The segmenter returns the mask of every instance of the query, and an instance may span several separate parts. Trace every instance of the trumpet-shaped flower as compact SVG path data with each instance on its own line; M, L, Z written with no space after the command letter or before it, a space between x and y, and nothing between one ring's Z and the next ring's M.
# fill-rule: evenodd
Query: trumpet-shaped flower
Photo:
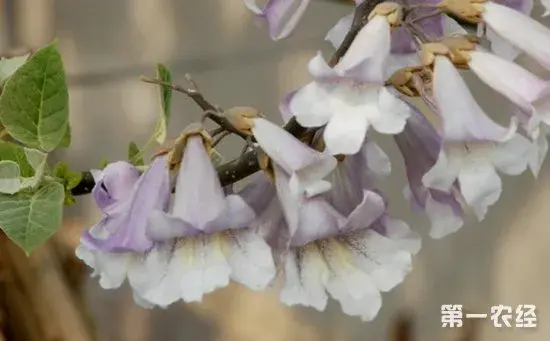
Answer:
M444 191L449 191L457 180L462 194L467 204L472 207L479 220L483 219L489 206L493 205L499 198L502 188L501 180L496 170L511 175L517 175L523 172L527 167L530 157L532 146L527 139L516 133L517 123L513 118L508 129L497 124L486 115L474 99L458 72L447 58L438 56L435 61L434 74L434 95L443 123L443 147L434 166L423 176L423 184L427 187Z
M430 123L417 109L413 107L413 113L402 133L395 135L394 138L400 150L404 160L409 184L404 191L405 197L409 199L413 208L419 211L424 211L428 216L431 222L430 237L435 238L441 238L459 229L463 224L463 211L459 200L460 196L458 187L455 182L449 190L445 191L427 188L422 182L422 178L433 166L436 162L442 146L442 139Z
M494 31L494 35L504 39L539 62L545 68L550 69L550 30L542 24L514 9L491 1L486 1L483 5L482 17L488 28ZM529 36L529 40L524 38Z
M269 0L263 8L259 7L256 0L244 0L244 3L262 22L267 23L268 28L271 39L276 40L284 39L291 35L308 7L310 0Z
M289 174L291 174L291 188L293 193L297 194L306 193L309 197L331 189L331 184L327 181L323 179L333 171L336 166L337 162L335 158L329 155L317 151L311 148L300 141L280 127L262 118L258 118L254 120L252 132L262 150L277 164Z
M139 264L139 257L151 249L154 244L146 235L146 223L148 215L155 209L164 209L170 196L169 177L166 160L162 158L157 158L140 178L138 171L131 165L125 162L118 162L110 164L102 171L93 172L96 183L92 193L96 203L103 212L104 217L100 222L84 232L81 242L76 251L77 256L95 270L92 276L100 276L100 286L109 289L119 287Z
M358 34L348 51L334 68L329 67L320 54L313 58L308 66L314 81L297 91L290 101L290 110L300 124L306 127L317 127L325 125L324 138L327 149L333 154L355 154L360 150L370 125L380 133L393 134L401 132L409 115L409 108L384 87L387 60L390 50L390 25L385 17L375 15Z
M359 316L363 321L371 320L376 316L381 306L381 291L389 291L402 281L411 268L411 254L416 253L420 246L420 238L410 231L405 223L385 216L385 202L376 192L364 190L361 203L348 215L342 215L321 196L309 198L291 196L288 186L289 176L280 168L275 165L275 179L278 196L281 202L290 231L289 250L284 256L284 284L280 294L281 301L288 305L302 305L324 310L329 296L339 301L345 313L354 316Z
M270 248L260 235L249 228L258 214L254 209L259 202L258 198L245 200L241 195L235 194L225 195L209 157L202 138L198 136L192 136L188 138L176 183L176 189L171 214L160 210L155 211L149 216L148 235L160 245L151 251L144 262L146 278L141 286L137 290L144 299L164 307L182 298L186 302L202 300L203 295L217 289L228 285L230 278L256 290L264 289L276 274ZM257 197L266 193L261 191L249 190L250 195Z
M497 92L503 95L520 108L522 114L528 117L527 121L525 125L527 132L535 138L538 136L539 125L540 121L550 126L550 82L543 80L520 66L489 53L480 51L473 51L469 53L470 60L467 64L473 72L485 83Z

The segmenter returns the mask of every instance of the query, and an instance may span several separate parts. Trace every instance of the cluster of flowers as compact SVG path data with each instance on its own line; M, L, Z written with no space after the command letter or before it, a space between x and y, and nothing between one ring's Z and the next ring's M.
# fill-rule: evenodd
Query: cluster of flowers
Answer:
M368 134L370 129L393 136L404 158L409 185L404 191L415 209L425 212L432 222L430 237L440 238L461 228L466 210L471 209L481 222L502 191L499 172L515 176L530 168L536 177L548 148L544 126L550 123L550 84L512 62L521 50L550 69L550 30L528 17L532 6L516 1L514 7L483 0L447 0L429 5L484 26L493 53L483 48L447 15L437 12L404 28L402 7L387 2L376 7L342 59L332 68L319 53L308 65L313 81L286 96L280 107L284 120L294 117L302 126L312 128L312 135L300 140L249 108L241 108L242 129L254 137L260 154L268 157L262 171L251 176L240 192L230 186L222 187L210 158L211 138L200 126L185 131L169 154L156 157L143 174L127 162L116 162L93 174L96 182L92 195L105 217L83 235L76 254L95 270L103 288L118 288L128 279L137 302L146 307L165 307L177 301L200 301L204 295L229 284L231 280L258 291L277 283L278 268L281 272L280 301L324 310L329 296L340 302L343 312L366 321L375 318L381 306L381 294L399 285L410 270L412 257L420 248L420 238L405 222L388 216L386 199L375 186L375 179L390 173L390 160ZM514 107L508 127L497 124L482 111L456 68L471 69L482 81L507 98ZM309 1L272 0L262 9L245 0L246 4L268 23L273 38L288 37L306 8ZM352 16L346 16L329 32L327 39L338 47L351 25ZM420 96L436 114L437 122L431 122L401 94ZM419 42L413 32L421 32L432 40ZM418 77L418 72L429 73L429 81Z

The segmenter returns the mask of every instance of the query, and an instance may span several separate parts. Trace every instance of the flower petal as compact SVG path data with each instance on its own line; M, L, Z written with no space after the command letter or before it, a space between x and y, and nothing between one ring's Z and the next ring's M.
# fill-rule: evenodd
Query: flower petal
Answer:
M524 172L528 167L532 151L532 144L524 137L516 133L516 136L510 140L503 143L499 144L492 149L490 153L491 160L493 164L499 171L509 175L518 175Z
M346 53L334 68L340 74L344 74L348 71L356 68L362 64L365 66L361 68L361 77L364 82L383 83L385 80L384 76L385 74L386 60L390 52L391 44L390 26L386 18L382 16L375 16L360 30L350 47Z
M219 217L226 209L226 205L225 196L217 175L216 171L206 150L201 137L197 136L193 136L188 139L176 183L172 213L174 216L182 219L193 226L197 229L202 230L210 223Z
M334 155L340 154L351 155L356 154L360 149L366 136L369 124L367 117L362 110L344 110L336 113L329 121L324 132L324 140L327 148L333 156Z
M382 302L380 293L374 282L370 276L358 268L354 266L354 261L353 254L343 244L332 239L330 239L324 242L323 253L331 272L326 287L327 291L332 297L340 302L343 312L351 316L358 316L364 321L370 321L376 316L381 306Z
M389 92L386 88L382 88L379 93L379 103L378 101L380 115L372 116L370 120L375 130L384 134L396 134L404 130L406 121L409 117L411 111L409 106Z
M432 168L422 177L422 184L427 187L444 191L450 190L457 178L463 163L463 157L460 153L450 152L448 156L445 151L441 150L436 162Z
M341 45L347 33L351 27L353 22L354 12L352 12L339 20L334 27L330 29L325 38L325 40L329 41L333 46L336 50Z
M469 65L471 70L485 83L520 107L525 110L531 110L531 103L540 97L550 95L550 83L543 80L516 64L500 58L489 53L475 51L470 53L470 60Z
M280 293L280 298L281 302L289 306L298 305L315 308L319 311L323 311L326 307L328 299L328 295L325 291L325 284L328 280L328 268L318 247L314 243L287 253L284 259L284 285Z
M534 20L528 16L508 7L492 2L488 2L484 4L483 20L500 36L504 38L539 62L544 67L550 69L550 30L540 23ZM524 39L527 35L530 39Z
M301 18L305 12L309 4L310 0L270 0L265 8L265 13L269 26L270 37L275 40L278 40L286 38L291 35L291 34L298 24Z
M186 302L200 302L205 294L210 293L219 288L225 287L229 284L231 269L224 254L224 249L228 248L227 241L222 238L218 233L211 235L202 235L195 238L182 238L177 243L172 262L177 262L176 266L181 268L182 276L180 279L181 297Z
M124 199L131 195L133 188L140 176L139 171L134 166L127 162L123 161L119 161L107 165L102 171L93 170L92 173L95 183L91 193L94 200L100 209L103 209L116 202Z
M431 229L429 233L430 237L434 239L439 239L457 231L463 226L463 220L461 216L457 215L451 206L439 202L435 200L430 196L426 199L425 210L431 222Z
M330 95L330 91L321 84L316 82L312 82L296 91L296 92L290 101L289 109L295 116L299 124L305 127L318 127L326 124L333 114L332 110L328 104L327 100Z
M365 159L368 161L367 166L368 168L373 174L381 176L386 176L390 175L391 171L391 162L388 156L377 143L371 140L367 140L364 146Z
M386 210L386 204L383 198L378 193L371 191L363 190L363 200L351 213L346 220L346 226L339 231L342 233L357 230L364 229L368 227L382 216Z
M481 157L471 156L464 163L458 177L461 192L468 205L472 207L479 221L483 220L487 212L488 207L496 203L501 194L502 188L501 180L490 161Z
M537 178L543 163L548 151L548 143L546 134L540 134L537 138L533 143L529 160L529 166L535 178Z
M265 153L291 177L293 192L305 191L319 187L327 191L326 182L321 180L328 175L336 166L337 161L332 156L316 151L300 141L280 127L264 119L254 119L254 125L252 131L258 143Z
M497 124L486 115L477 103L468 89L466 84L450 60L445 57L437 56L434 69L434 95L443 120L444 139L449 140L465 141L481 140L504 141L512 137L515 133L517 126L517 122L512 120L509 128L505 128Z
M244 285L253 290L263 290L271 283L276 274L276 269L270 247L261 236L250 229L242 229L238 230L229 230L224 234L228 241L230 255L227 261L231 267L231 278L235 281Z
M291 240L291 246L301 246L313 241L329 237L338 234L338 227L344 224L345 219L331 206L321 197L313 197L315 198L306 199L299 203L299 210L298 227Z
M156 209L162 210L166 208L170 195L170 181L167 163L165 158L161 157L155 159L148 169L140 178L135 185L131 197L119 207L116 212L110 212L98 225L103 229L110 232L107 238L97 238L86 232L88 241L96 247L108 252L122 252L131 251L142 252L150 249L153 245L153 241L149 239L146 233L148 216Z

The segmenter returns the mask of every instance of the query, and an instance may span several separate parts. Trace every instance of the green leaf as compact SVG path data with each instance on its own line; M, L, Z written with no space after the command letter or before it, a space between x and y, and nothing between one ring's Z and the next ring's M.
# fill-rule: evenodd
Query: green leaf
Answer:
M22 186L20 178L20 170L19 166L16 162L9 160L2 160L0 163L0 193L11 194L15 194L20 190Z
M159 86L159 90L161 109L161 116L158 121L153 135L159 144L163 144L165 141L167 133L167 127L169 122L170 116L172 93L172 88L160 85ZM157 64L157 77L161 82L166 83L172 83L172 76L170 72L167 67L161 64Z
M128 149L128 161L134 165L138 166L143 165L145 164L140 151L135 142L130 142Z
M46 163L48 154L35 149L24 148L24 152L26 156L28 162L34 170L34 174L32 177L22 178L23 188L32 187L36 187L41 181L45 171Z
M82 173L70 170L69 166L65 162L59 161L54 167L53 173L54 177L58 178L58 179L62 180L66 190L70 190L77 186L80 182L82 178Z
M70 126L71 125L67 124L66 130L64 135L59 145L58 144L58 148L67 148L70 146L72 137L71 132Z
M30 147L37 148L47 151L52 151L61 143L66 133L68 124L68 94L65 73L61 57L58 51L56 41L38 51L22 66L12 75L6 83L0 98L0 120L12 137Z
M0 58L0 87L3 86L7 79L14 74L16 70L20 68L28 59L30 54L28 54L21 56L17 56L9 58Z
M111 162L107 159L103 159L100 163L99 165L100 169L103 169Z
M55 182L51 182L42 187L35 194L27 193L19 193L15 195L0 195L0 228L5 232L7 236L24 250L28 254L45 241L58 230L61 225L62 219L64 196L64 190L62 184Z
M69 171L68 175L67 173L66 181L67 179L66 188L68 190L70 190L74 188L81 182L82 178L82 174L81 172Z
M4 141L0 141L0 160L9 160L14 162L19 165L20 172L22 177L32 177L34 174L34 170L27 160L27 156L23 147L19 145L9 142Z

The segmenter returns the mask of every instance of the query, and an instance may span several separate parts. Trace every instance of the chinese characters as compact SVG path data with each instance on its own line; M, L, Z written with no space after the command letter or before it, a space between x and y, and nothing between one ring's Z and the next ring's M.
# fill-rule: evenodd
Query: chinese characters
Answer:
M495 328L509 328L513 327L520 328L537 328L537 322L536 306L531 304L521 304L514 307L500 304L490 307L490 318ZM489 317L489 313L463 313L463 306L458 304L447 304L441 306L441 322L443 328L461 328L463 325L463 319L485 319Z

